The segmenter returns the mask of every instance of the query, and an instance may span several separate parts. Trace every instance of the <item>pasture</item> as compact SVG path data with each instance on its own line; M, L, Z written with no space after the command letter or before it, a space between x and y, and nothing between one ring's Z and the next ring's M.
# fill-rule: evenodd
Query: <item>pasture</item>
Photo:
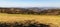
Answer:
M10 14L0 13L0 22L5 22L12 23L16 21L17 22L27 20L35 20L41 23L48 24L48 23L52 23L59 26L60 27L59 24L60 26L60 15L34 15L28 14L30 15L26 14Z

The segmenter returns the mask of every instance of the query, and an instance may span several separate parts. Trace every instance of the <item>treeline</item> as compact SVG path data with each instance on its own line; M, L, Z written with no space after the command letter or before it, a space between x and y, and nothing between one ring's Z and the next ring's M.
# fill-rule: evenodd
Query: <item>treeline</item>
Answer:
M0 27L58 27L58 26L51 23L49 24L40 23L36 21L30 20L26 20L23 22L19 22L9 23L3 22L5 23L0 23Z
M58 9L42 9L44 10L37 8L0 8L0 13L4 13L13 14L39 14L37 15L42 14L53 15L60 15L60 9L56 8Z

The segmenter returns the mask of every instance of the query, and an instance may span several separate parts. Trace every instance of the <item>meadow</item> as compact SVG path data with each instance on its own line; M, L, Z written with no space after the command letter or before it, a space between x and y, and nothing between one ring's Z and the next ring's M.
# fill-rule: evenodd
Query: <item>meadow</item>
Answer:
M0 22L4 22L13 23L16 21L17 22L27 20L33 20L37 21L41 23L47 24L50 23L50 24L53 23L51 24L56 25L60 27L59 24L60 26L60 15L34 15L28 14L30 15L26 14L12 14L0 13Z

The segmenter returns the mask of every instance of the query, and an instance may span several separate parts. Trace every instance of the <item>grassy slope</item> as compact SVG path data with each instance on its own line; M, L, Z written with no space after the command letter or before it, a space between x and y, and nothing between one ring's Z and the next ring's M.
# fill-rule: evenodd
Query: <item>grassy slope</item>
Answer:
M33 15L21 14L4 14L0 13L0 22L12 22L17 21L18 22L24 20L34 20L44 23L51 23L55 24L60 25L60 16L48 15Z

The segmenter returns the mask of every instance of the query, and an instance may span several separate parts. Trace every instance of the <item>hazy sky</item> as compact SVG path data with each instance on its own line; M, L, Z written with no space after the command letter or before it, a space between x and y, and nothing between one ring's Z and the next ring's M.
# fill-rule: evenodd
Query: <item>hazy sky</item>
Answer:
M60 0L0 0L0 7L60 7Z

